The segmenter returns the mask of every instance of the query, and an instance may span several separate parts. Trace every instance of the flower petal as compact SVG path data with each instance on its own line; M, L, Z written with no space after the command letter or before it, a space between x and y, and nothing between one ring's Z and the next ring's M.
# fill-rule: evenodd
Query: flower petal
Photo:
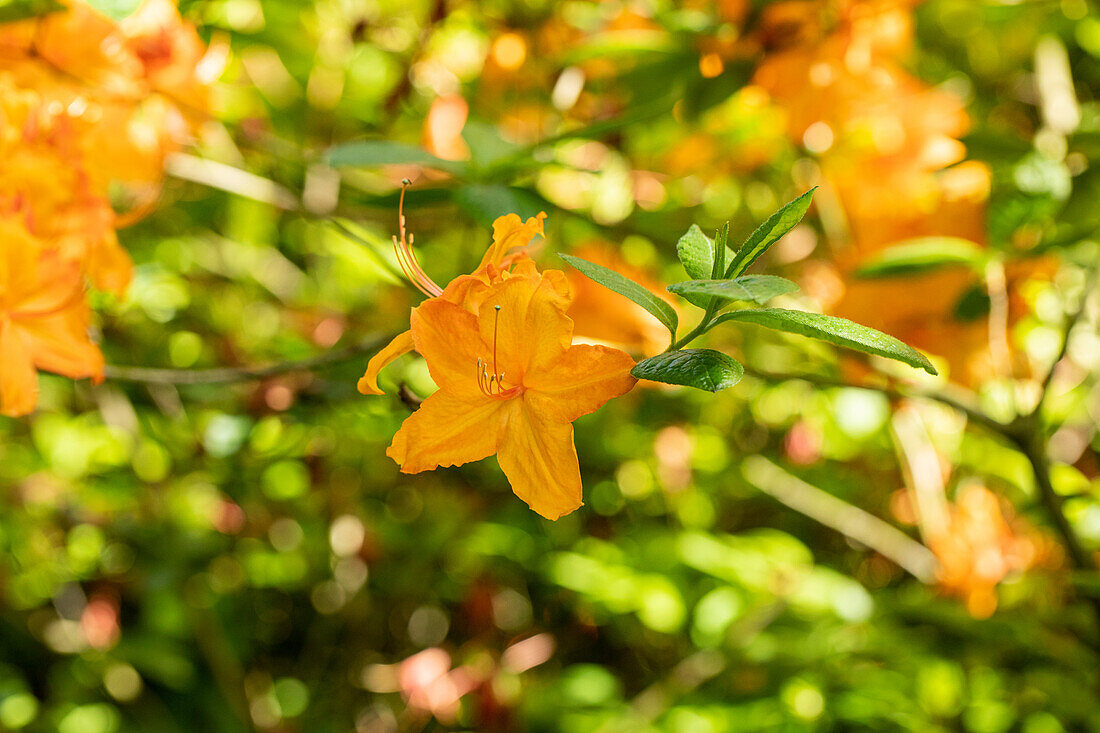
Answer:
M479 269L490 263L495 263L499 264L510 250L527 246L533 237L543 234L543 220L547 217L544 211L537 216L528 218L524 223L518 215L513 213L502 216L496 219L493 225L494 231L493 242L486 252L478 268Z
M478 399L469 399L440 390L427 398L413 414L405 420L386 453L401 467L402 473L417 473L443 466L460 465L485 458L496 452L503 425L501 406L506 403L488 398L478 393Z
M424 357L433 380L443 390L469 398L482 397L477 380L477 361L487 350L481 345L475 316L459 305L435 298L426 301L413 310L411 321L413 339L416 350Z
M505 383L517 384L529 370L537 370L555 361L570 346L572 339L572 322L564 313L569 304L568 289L563 293L557 286L565 281L551 277L528 278L513 277L503 281L483 302L478 317L478 325L483 343L496 352L499 370L506 374Z
M413 350L414 346L411 329L398 335L386 346L374 355L369 361L364 375L358 382L358 391L366 395L379 395L384 394L377 384L377 379L382 369L401 356Z
M507 422L498 451L498 462L509 481L515 494L543 517L554 520L582 506L582 487L578 460L574 444L572 424L550 421L539 415L522 400L512 400L506 403Z
M610 347L593 345L573 345L553 363L542 369L529 371L523 380L527 391L522 398L538 413L558 422L571 422L596 410L609 400L630 391L638 380L629 374L636 362L626 353Z
M12 323L20 334L37 367L41 369L76 379L90 377L98 382L103 380L104 359L98 346L89 338L88 327L89 315L85 303L81 301L57 313L31 318L22 318Z
M17 330L11 322L5 319L0 326L0 414L13 417L29 414L35 409L38 397L38 379L29 350Z

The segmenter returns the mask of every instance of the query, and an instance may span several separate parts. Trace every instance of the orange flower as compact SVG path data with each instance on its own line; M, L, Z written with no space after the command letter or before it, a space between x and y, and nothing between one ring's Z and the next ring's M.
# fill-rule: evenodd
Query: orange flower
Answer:
M495 454L515 493L541 515L553 520L581 506L582 491L571 422L634 387L633 360L627 353L604 346L573 345L573 321L565 314L572 301L572 290L564 273L553 269L541 274L523 250L535 235L542 235L544 214L523 221L513 213L496 219L493 240L475 274L459 276L443 289L430 280L417 262L405 233L403 215L399 213L402 237L393 239L403 271L430 298L412 310L410 330L401 334L371 359L358 387L363 394L383 394L376 384L380 370L398 357L415 349L424 357L438 389L402 424L387 453L408 474L444 466L459 465Z
M438 389L402 424L387 453L409 474L444 466L459 465L495 454L516 495L542 516L554 520L582 505L582 487L571 422L630 390L637 381L629 374L634 362L628 354L608 347L572 344L573 324L565 312L572 296L562 273L554 270L540 275L528 260L518 274L498 272L478 295L480 305L473 311L444 297L428 299L413 311L411 335L416 349L424 357Z
M42 369L74 378L91 377L100 381L103 376L103 356L88 337L89 311L84 299L80 268L51 251L45 251L15 217L0 220L0 241L5 242L0 257L0 413L11 417L32 413L37 403L38 391L36 369Z
M964 599L969 612L976 618L986 618L994 612L998 603L996 586L1011 575L1021 573L1036 564L1043 552L1043 539L1020 520L1004 516L999 498L984 486L973 484L960 489L955 501L949 508L948 525L943 532L927 537L928 545L940 562L938 578L942 592Z
M520 258L519 254L508 255L513 250L523 250L536 235L542 235L544 214L522 221L517 214L508 214L495 220L493 242L483 257L478 269L473 275L462 276L453 281L445 290L434 283L422 269L412 250L412 238L406 236L404 214L399 212L401 238L394 237L395 252L402 269L413 284L429 297L441 297L455 303L473 305L478 292L483 292L493 274ZM385 366L414 349L411 331L406 331L398 336L369 361L365 375L359 380L358 388L361 393L369 395L383 395L377 384L378 375Z

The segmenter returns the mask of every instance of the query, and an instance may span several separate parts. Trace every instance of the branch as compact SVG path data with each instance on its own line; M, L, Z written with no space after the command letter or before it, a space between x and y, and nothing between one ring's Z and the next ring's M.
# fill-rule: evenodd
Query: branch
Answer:
M745 366L745 373L769 381L779 382L799 380L823 387L830 387L860 389L879 392L894 399L927 399L946 405L967 416L970 421L981 425L990 431L1002 437L1009 437L1010 425L987 414L974 404L970 398L962 399L941 392L897 386L849 382L839 379L814 374L783 372L767 372Z
M153 368L128 366L107 366L104 371L106 377L113 380L153 384L190 385L199 384L222 384L258 380L290 372L307 371L356 359L376 351L388 341L386 337L372 336L357 344L309 358L278 363L262 367L249 366L202 369L193 370L189 369Z
M931 551L888 523L869 513L803 481L762 456L749 456L744 459L742 473L749 483L783 504L871 548L892 561L925 584L935 582L938 563Z

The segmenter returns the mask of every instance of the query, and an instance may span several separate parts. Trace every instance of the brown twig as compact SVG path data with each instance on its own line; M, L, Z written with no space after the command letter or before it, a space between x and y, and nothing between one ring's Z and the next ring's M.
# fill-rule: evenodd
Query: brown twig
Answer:
M322 367L353 360L376 351L390 339L372 335L359 343L339 350L331 351L312 358L283 362L262 367L249 366L202 369L180 369L125 366L106 366L104 373L108 379L141 383L181 385L232 383L264 379L286 373L300 371L309 371Z

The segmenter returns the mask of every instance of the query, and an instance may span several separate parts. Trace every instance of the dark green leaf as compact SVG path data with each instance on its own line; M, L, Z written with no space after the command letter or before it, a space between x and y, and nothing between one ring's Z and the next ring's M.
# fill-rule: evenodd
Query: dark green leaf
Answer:
M742 365L728 355L709 349L685 349L661 354L638 362L630 373L637 378L669 384L687 386L711 392L715 392L733 386L741 380L744 372Z
M991 300L985 288L980 284L975 284L964 292L959 298L954 307L953 312L955 320L963 322L972 322L985 317L990 313Z
M749 301L762 304L777 296L796 291L799 289L797 284L784 278L770 275L748 275L729 280L695 280L677 283L669 286L667 290L679 295L691 294L717 297L729 300Z
M757 228L735 255L726 274L727 279L741 275L771 246L800 222L811 204L813 194L816 190L816 186L800 196L784 205Z
M732 321L756 324L777 330L823 340L847 348L896 360L935 375L937 371L926 357L896 338L848 320L826 315L775 308L733 311L719 316L717 323Z
M715 251L714 244L702 231L697 225L693 224L689 229L678 241L676 247L679 258L690 278L697 280L710 277L713 268ZM691 303L701 308L706 308L711 298L705 295L701 296L690 293L683 296Z
M592 280L629 299L645 309L667 327L674 339L678 324L678 315L671 305L637 283L610 269L571 255L561 254L560 256Z
M525 219L550 208L547 203L535 194L525 189L495 184L469 185L461 187L455 194L455 200L470 216L483 225L490 226L497 217L510 213L514 213Z
M984 250L972 241L956 237L938 236L917 238L901 242L882 251L879 255L863 265L854 273L861 278L879 278L928 272L947 267L967 266L972 267L979 267L984 257Z
M66 9L65 5L55 0L0 0L0 23L11 22L39 16Z
M358 140L337 145L329 149L326 154L326 160L332 167L366 167L397 164L417 164L443 171L458 174L465 172L467 165L459 161L449 161L441 159L416 146L403 143L383 140Z

